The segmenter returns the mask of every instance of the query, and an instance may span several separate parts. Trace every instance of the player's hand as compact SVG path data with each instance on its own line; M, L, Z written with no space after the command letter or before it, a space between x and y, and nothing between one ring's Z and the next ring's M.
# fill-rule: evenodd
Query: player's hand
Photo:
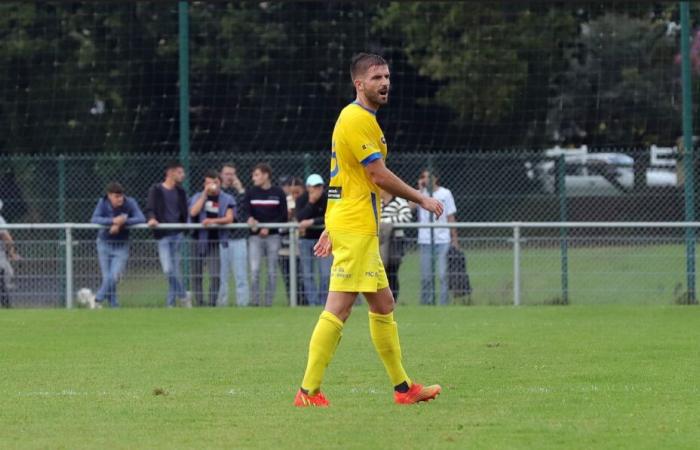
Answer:
M330 239L327 230L324 230L318 240L314 247L314 255L318 257L327 257L331 255L332 251L332 247Z
M313 225L314 221L313 219L306 219L299 222L299 227L301 231L302 231L306 230L309 227Z
M261 228L259 234L262 237L267 237L269 234L269 229L267 228Z
M148 220L147 225L150 227L155 227L159 225L159 222L154 218L152 218Z
M419 205L424 209L434 214L438 218L443 214L444 210L443 204L438 200L431 197L424 196Z
M109 234L114 235L118 234L120 230L120 226L116 224L113 224L111 227L110 225Z
M206 226L213 225L215 224L214 219L210 218L207 218L202 221L202 225L206 227Z

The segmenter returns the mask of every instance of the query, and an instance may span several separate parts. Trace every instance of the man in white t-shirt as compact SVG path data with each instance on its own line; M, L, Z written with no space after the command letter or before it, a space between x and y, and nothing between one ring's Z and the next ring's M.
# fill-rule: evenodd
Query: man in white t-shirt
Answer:
M445 305L449 303L449 293L447 263L447 256L450 245L459 246L456 228L433 228L420 228L418 232L418 242L420 253L421 281L421 304L434 304L434 276L432 264L433 251L435 255L440 283L440 304ZM429 171L423 169L418 180L418 189L425 194L432 190L432 197L440 201L444 206L444 214L437 218L421 207L417 207L417 219L419 223L440 223L455 222L455 215L457 211L451 190L439 185L439 177L433 174L431 183Z

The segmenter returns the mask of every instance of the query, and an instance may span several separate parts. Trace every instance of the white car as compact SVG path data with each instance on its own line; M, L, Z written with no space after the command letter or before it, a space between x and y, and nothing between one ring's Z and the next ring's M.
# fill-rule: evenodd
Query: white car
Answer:
M621 153L587 153L577 152L573 154L565 154L565 187L567 196L606 196L623 195L631 191L634 187L634 160L631 156ZM554 160L549 160L537 164L528 171L529 176L540 181L545 192L552 194L556 192L556 173L557 167ZM667 168L649 168L646 173L646 182L648 187L676 186L677 178L675 170Z

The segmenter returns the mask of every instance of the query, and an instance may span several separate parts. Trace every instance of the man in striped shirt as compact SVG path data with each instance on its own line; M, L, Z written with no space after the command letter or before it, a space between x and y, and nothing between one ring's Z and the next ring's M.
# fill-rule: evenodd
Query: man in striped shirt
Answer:
M258 227L258 223L283 223L288 221L288 215L286 195L280 186L272 186L272 169L268 164L260 163L255 166L252 172L252 179L254 187L247 192L244 202L250 215L247 222L251 228L251 235L249 239L249 254L251 269L251 306L271 306L276 289L278 253L280 249L281 239L277 228ZM261 302L260 287L260 274L263 256L267 261L267 272L268 280L265 291L264 302Z
M408 203L405 199L394 196L386 191L382 190L380 195L382 203L380 233L380 248L383 261L387 274L390 289L394 295L394 300L398 302L400 285L398 275L400 266L404 255L404 229L394 229L393 225L400 223L408 223L412 222L412 211Z

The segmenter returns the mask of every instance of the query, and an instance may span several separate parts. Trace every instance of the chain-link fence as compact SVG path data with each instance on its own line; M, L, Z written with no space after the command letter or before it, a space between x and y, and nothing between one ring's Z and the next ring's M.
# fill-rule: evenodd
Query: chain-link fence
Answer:
M491 153L470 152L410 153L390 149L387 164L395 173L415 187L422 170L430 170L438 176L438 183L452 191L457 207L456 218L461 221L559 221L675 221L684 219L684 179L677 149L652 147L645 149L621 149L595 153L585 148L544 152L507 151ZM149 186L162 180L166 163L177 155L116 155L103 154L75 156L0 156L3 178L0 188L0 198L5 203L2 212L7 221L15 222L86 222L89 218L108 181L117 181L144 207ZM191 173L187 174L191 193L199 191L206 169L220 169L223 162L233 162L244 185L250 185L251 168L258 162L268 162L273 170L273 179L278 182L283 178L296 177L303 181L311 173L319 173L327 181L330 168L329 151L321 150L302 154L284 154L231 153L193 155L190 162Z

